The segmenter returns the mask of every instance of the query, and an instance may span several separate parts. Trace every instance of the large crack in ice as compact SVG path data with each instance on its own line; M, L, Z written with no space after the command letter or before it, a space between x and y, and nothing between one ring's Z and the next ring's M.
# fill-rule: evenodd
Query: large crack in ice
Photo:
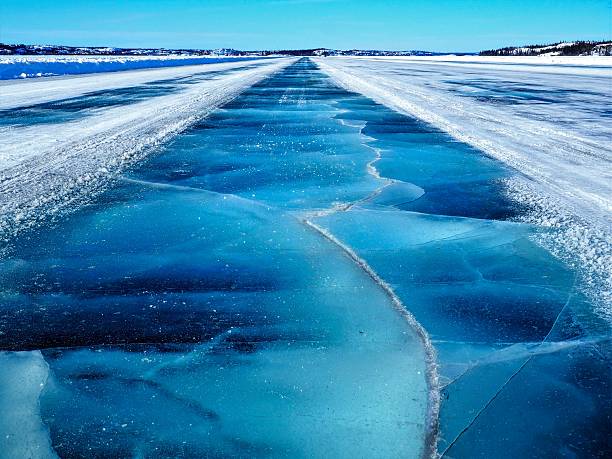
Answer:
M396 310L415 332L422 344L425 353L428 390L426 429L423 453L423 457L434 457L437 453L438 425L440 401L440 395L435 350L426 331L401 301L390 286L361 258L348 246L339 240L332 234L315 223L310 219L336 212L346 212L358 205L369 201L378 195L386 188L401 181L381 176L374 164L382 158L381 150L369 144L375 139L364 134L363 130L367 123L363 123L358 126L351 126L358 129L362 145L374 152L374 157L366 165L366 170L369 175L382 182L381 186L366 196L353 202L334 205L330 209L287 214L297 219L324 239L337 247L371 279L388 297ZM219 193L204 189L187 186L158 183L128 178L122 180L146 186L174 189L182 191L197 191L245 201L270 209L271 206L259 200L244 197L230 193ZM197 350L190 354L191 358L197 358L202 355L202 350ZM181 357L175 364L180 365L185 364L185 359ZM280 100L282 104L284 95Z
M491 406L508 385L514 380L535 356L557 352L562 350L587 344L595 344L604 338L595 338L587 340L572 340L559 343L548 343L548 340L560 319L569 305L576 287L577 277L575 277L573 286L564 305L559 312L552 326L545 338L537 344L532 344L531 349L524 349L511 355L505 356L506 360L525 360L498 388L494 394L483 404L476 414L448 445L441 453L443 457L477 421L482 414ZM348 204L335 206L330 209L313 213L312 218L320 217L332 214L336 212L346 212L359 205L370 201L382 193L385 189L398 181L382 176L374 165L382 159L382 149L369 145L369 141L376 140L362 133L366 123L361 128L364 145L375 151L375 156L367 165L368 174L385 183L364 198ZM397 307L407 310L397 296L375 271L348 246L339 240L332 234L306 218L305 223L320 233L329 240L337 245L352 259L368 273L390 296ZM491 360L500 361L499 350L494 357L482 359L469 367L461 374L438 390L442 390L457 381L475 367L487 363ZM454 239L457 235L453 235L444 239ZM469 238L470 230L463 235ZM427 337L427 345L431 347L431 343ZM412 314L407 314L414 320Z
M523 196L518 198L515 191L510 197L515 201L522 202L539 203L533 217L525 219L527 223L563 228L560 234L546 233L535 241L557 257L576 268L573 262L578 254L583 268L576 271L574 282L567 299L546 336L538 343L531 343L530 348L507 352L505 356L500 355L500 351L493 352L489 358L482 359L471 365L463 372L441 388L442 390L456 382L476 367L497 361L524 360L516 369L479 408L477 412L444 449L440 454L444 457L461 438L468 431L496 400L500 395L536 356L557 352L579 346L594 345L607 339L606 337L595 337L585 340L572 340L560 342L549 342L550 337L567 309L576 291L578 276L583 282L582 289L596 304L604 304L599 313L609 318L609 284L610 280L608 259L610 250L609 237L597 231L597 226L587 231L581 230L574 220L557 225L558 216L568 215L568 206L562 204L558 201L542 203L542 196L547 196L548 192L543 192L540 185L539 194L530 189L530 195L525 197L527 192L522 188ZM326 62L324 70L341 86L372 96L380 102L405 112L405 107L395 104L388 94L377 97L378 93L385 93L348 72ZM373 165L381 158L379 150L377 156L368 166L368 172L375 177L383 179ZM345 211L351 209L356 203L340 208L336 208L332 211ZM486 148L487 145L476 142L476 146L491 154L491 150ZM451 134L458 138L463 139L456 131L450 130ZM380 189L371 194L372 198L381 193ZM565 253L559 252L558 247L566 247ZM419 116L431 122L430 118ZM542 221L542 215L549 220ZM403 89L397 86L396 91ZM521 183L526 182L523 176Z
M495 401L504 390L522 371L537 355L541 355L545 353L550 353L548 349L543 348L552 334L569 305L575 293L578 276L576 274L572 287L569 292L566 302L557 315L549 331L539 344L534 352L529 353L526 357L524 362L512 373L478 411L475 415L459 433L455 437L440 454L440 457L445 457L452 448L471 427L477 422L480 417ZM463 376L469 372L472 368L468 369L444 387L446 387L458 381ZM573 347L570 343L566 342L567 345L563 348ZM590 340L594 343L598 340ZM554 352L562 349L557 348ZM584 345L584 342L579 343Z
M427 427L423 457L436 457L439 428L440 394L436 354L428 334L424 328L410 312L388 283L381 278L370 265L349 246L338 239L330 232L313 222L312 219L332 214L338 212L349 212L353 207L369 201L380 194L386 188L401 181L381 176L375 165L382 157L382 150L368 144L376 139L363 133L363 131L368 122L352 127L358 127L362 145L374 152L374 158L366 164L366 170L369 175L383 182L379 187L366 196L353 202L333 206L328 209L311 212L307 212L301 221L325 239L335 245L351 260L371 278L373 282L381 288L389 298L397 311L417 334L422 343L426 358L428 393Z
M428 396L428 418L426 422L427 427L423 457L435 457L437 453L437 437L438 439L440 397L435 350L426 331L416 319L403 304L390 286L361 258L348 246L337 239L334 235L317 225L307 218L303 218L303 223L340 249L374 281L387 295L396 309L416 332L422 343L426 358L427 374L427 379L429 387Z

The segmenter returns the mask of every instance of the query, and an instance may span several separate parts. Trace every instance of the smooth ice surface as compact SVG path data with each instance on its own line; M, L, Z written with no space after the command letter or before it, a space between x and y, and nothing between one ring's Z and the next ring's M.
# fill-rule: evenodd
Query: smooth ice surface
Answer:
M30 458L51 459L57 457L51 446L47 427L43 424L40 414L39 397L48 380L48 366L39 350L30 352L0 352L0 458Z
M196 124L143 163L118 179L116 185L88 206L52 226L24 233L10 246L10 255L0 261L2 299L0 344L4 350L41 350L50 371L40 398L40 416L49 433L50 443L60 457L96 455L118 457L421 457L431 449L431 371L422 337L382 287L340 247L303 222L300 213L331 207L338 201L356 200L373 192L379 184L366 170L373 150L364 144L360 129L338 121L338 100L356 97L336 88L305 60L258 84L208 118Z

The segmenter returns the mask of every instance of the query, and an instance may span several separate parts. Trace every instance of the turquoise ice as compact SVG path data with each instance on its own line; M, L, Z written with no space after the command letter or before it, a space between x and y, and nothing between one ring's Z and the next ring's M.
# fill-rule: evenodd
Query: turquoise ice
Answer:
M0 262L0 361L0 407L24 406L20 415L5 407L0 442L17 454L32 449L63 457L419 457L431 455L435 447L447 457L592 457L605 449L609 428L605 417L610 408L609 327L594 314L574 272L532 241L541 230L515 221L525 210L508 197L503 183L514 171L419 121L398 114L359 95L338 88L308 60L302 60L247 91L164 146L121 177L92 203L16 239Z
M33 432L23 442L39 441L38 448L52 447L61 457L96 455L116 457L282 457L421 456L433 446L435 403L430 355L425 336L378 283L340 248L308 225L291 210L330 206L336 199L353 199L376 188L375 182L362 184L363 168L344 164L351 157L365 165L370 151L362 147L358 128L343 126L333 118L338 112L330 96L338 92L323 79L309 98L291 86L320 76L305 62L261 84L160 151L158 155L125 176L95 202L53 226L42 228L15 241L10 255L2 261L2 347L12 350L32 350L29 368L47 367L38 407L38 384L29 389L8 378L4 404L8 407L21 391L29 393L31 416L22 424ZM12 451L24 451L19 431L8 430ZM50 441L45 441L37 415L49 432ZM261 148L251 142L250 133L261 136ZM221 173L214 184L208 170ZM14 354L4 352L3 359L9 363ZM270 133L261 127L274 121ZM245 170L245 162L257 164ZM221 179L223 173L235 181Z

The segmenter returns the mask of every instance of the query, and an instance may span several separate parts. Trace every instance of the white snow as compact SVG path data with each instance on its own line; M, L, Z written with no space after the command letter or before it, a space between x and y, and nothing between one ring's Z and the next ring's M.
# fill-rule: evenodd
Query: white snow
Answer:
M156 144L179 132L258 81L294 61L294 58L251 61L249 68L187 85L179 92L149 99L129 105L104 109L92 115L71 122L0 128L0 235L15 232L80 201L108 179L147 152ZM216 64L145 71L134 71L8 83L1 86L2 100L0 107L5 108L70 97L96 90L121 87L167 78L174 78L191 74L244 66L245 61L218 65Z
M465 68L466 64L477 65L480 70L490 69L509 70L508 64L513 64L512 71L522 71L531 73L535 71L545 73L559 73L599 75L608 75L612 66L612 57L608 56L553 56L549 55L531 56L507 56L441 55L439 56L357 56L343 59L359 60L402 62L416 64L428 64L443 63L450 66L459 66ZM341 57L333 57L335 61ZM563 67L576 67L570 69Z
M607 304L606 315L612 316L609 306L612 277L612 124L608 121L612 89L612 57L516 57L438 56L434 57L364 57L356 58L332 57L315 59L318 65L341 85L350 90L361 93L396 110L421 119L472 145L520 172L523 178L514 180L511 187L515 198L528 201L536 209L529 221L555 230L543 244L557 255L577 263L598 303ZM486 95L518 96L518 104L473 97L482 93L484 87ZM543 100L519 100L525 89L535 91Z
M412 116L420 118L481 149L492 156L509 164L566 202L577 214L606 224L610 223L612 188L612 124L604 122L591 108L605 108L612 95L612 60L606 60L609 66L604 69L588 69L589 74L566 67L550 69L555 72L540 73L539 68L511 65L495 64L496 69L478 63L468 62L450 67L437 59L402 59L327 58L316 60L318 64L341 84ZM550 99L558 97L553 91L575 91L581 100L569 101L560 98L553 103L528 103L515 105L487 103L456 92L470 85L475 78L485 78L501 84L507 82L536 85L538 90L551 90Z

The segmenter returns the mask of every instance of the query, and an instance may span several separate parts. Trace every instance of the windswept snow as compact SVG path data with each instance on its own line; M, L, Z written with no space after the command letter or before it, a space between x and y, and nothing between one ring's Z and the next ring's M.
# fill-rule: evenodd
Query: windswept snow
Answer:
M513 181L509 187L515 198L527 201L534 209L531 222L554 228L554 241L541 241L546 247L553 248L557 255L581 266L600 303L609 304L612 279L610 268L612 264L612 124L608 122L612 97L612 59L605 57L525 57L495 58L441 56L437 57L361 58L320 58L315 61L342 86L365 95L396 110L422 119L518 170L526 178Z
M182 86L178 91L131 104L103 109L82 118L57 125L52 123L27 126L4 126L0 130L0 233L12 232L80 200L127 164L139 158L144 151L166 138L180 131L258 81L294 61L294 59L257 60L247 68L232 72L222 72L211 78L201 78ZM143 72L139 71L34 81L8 84L2 87L3 100L2 108L23 106L45 101L69 98L96 90L114 88L222 70L230 70L245 66L244 61L229 64L186 67Z
M536 70L540 73L567 73L568 70L562 67L573 67L568 72L592 75L609 75L609 68L612 64L612 58L605 56L557 56L549 55L527 56L486 56L464 55L440 55L436 56L358 56L347 58L358 60L363 59L367 60L371 59L379 62L386 61L398 63L443 64L451 66L459 66L465 68L466 64L477 65L479 70L490 69L521 71L532 73ZM509 69L508 64L514 65Z
M450 67L445 62L377 59L336 59L317 60L322 68L344 85L402 111L425 120L514 167L572 207L577 214L610 224L612 185L611 163L612 159L612 125L602 122L606 115L612 95L612 60L607 68L588 75L575 75L570 67L554 68L558 73L540 73L539 68L528 70L516 66L482 68L480 63L468 62ZM517 94L508 96L508 88Z

